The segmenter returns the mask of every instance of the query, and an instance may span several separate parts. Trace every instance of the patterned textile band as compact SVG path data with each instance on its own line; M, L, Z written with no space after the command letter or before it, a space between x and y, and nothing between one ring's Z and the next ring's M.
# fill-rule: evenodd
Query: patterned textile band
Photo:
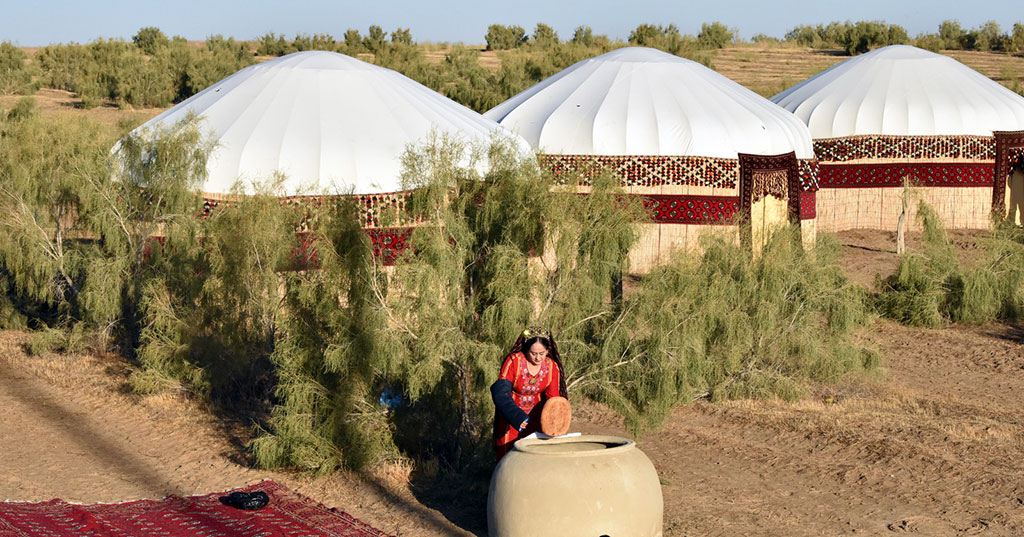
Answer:
M608 156L541 154L539 158L542 166L554 173L556 180L565 180L577 173L582 174L581 184L589 185L589 179L606 170L619 177L624 187L693 186L732 189L736 188L739 175L739 161L735 159L683 156ZM798 160L798 166L803 190L817 190L817 160Z
M867 135L837 138L819 139L814 141L815 156L822 162L843 162L866 158L953 159L988 160L995 159L995 142L993 137L979 136L898 136Z
M739 210L739 196L698 196L676 195L642 195L644 208L648 210L656 223L668 223L698 225L727 225L733 223L734 216Z
M800 193L800 220L810 220L816 218L816 192L812 191L805 191Z
M898 187L902 186L904 178L909 178L915 186L948 187L992 187L994 174L993 164L984 163L933 163L853 164L821 163L820 187L825 188L833 188Z
M406 209L411 192L406 191L371 194L343 195L293 196L280 198L283 205L300 208L305 207L314 207L337 206L344 202L355 202L361 226L366 227L378 227L384 224L409 223L410 218L406 214ZM222 204L231 205L229 200L204 197L202 210L196 215L200 218L208 218L216 208ZM309 216L308 212L302 223L307 223ZM412 222L420 222L420 218L411 218Z

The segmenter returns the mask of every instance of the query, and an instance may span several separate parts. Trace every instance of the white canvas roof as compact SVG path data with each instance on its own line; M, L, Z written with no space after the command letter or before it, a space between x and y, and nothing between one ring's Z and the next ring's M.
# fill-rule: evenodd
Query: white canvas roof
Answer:
M520 135L541 152L555 154L612 155L674 155L737 158L737 153L777 154L795 151L799 158L813 158L812 142L806 127L792 115L764 98L698 63L650 48L627 47L576 63L483 114Z
M814 139L858 135L974 135L991 136L994 130L1024 130L1024 98L951 58L906 45L895 45L878 49L845 61L773 97L772 101L789 110L807 124Z
M333 52L309 51L295 53L242 69L147 122L141 128L176 124L192 112L201 118L201 129L210 132L217 146L208 165L209 177L202 190L209 193L228 193L238 178L248 181L268 179L276 169L287 175L287 194L320 193L324 188L343 193L374 193L400 190L400 158L408 144L423 142L431 132L455 136L469 143L489 141L496 131L505 132L496 123L418 83L394 71Z

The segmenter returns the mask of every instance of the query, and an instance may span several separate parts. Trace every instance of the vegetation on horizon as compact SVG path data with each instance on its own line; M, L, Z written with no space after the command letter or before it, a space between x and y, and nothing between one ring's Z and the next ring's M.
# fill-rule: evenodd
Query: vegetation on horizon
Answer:
M238 70L257 61L256 56L280 56L297 51L324 50L351 55L400 72L480 113L576 62L626 45L653 47L713 67L716 50L741 43L738 32L717 21L703 24L698 35L683 34L676 25L640 24L622 41L595 34L589 26L578 26L571 37L563 40L548 24L538 23L531 34L520 26L491 25L483 37L488 51L495 51L501 64L495 69L480 64L480 49L463 45L447 46L442 62L429 61L426 51L434 45L415 43L409 28L397 28L389 33L375 24L364 34L349 28L340 41L330 34L297 34L292 40L275 33L265 34L253 42L238 42L231 38L212 36L198 47L177 36L169 38L156 27L141 28L130 41L103 38L91 43L51 45L38 50L30 60L24 52L7 42L0 43L0 93L32 93L41 86L76 92L86 108L109 102L121 107L165 107L185 99ZM911 39L904 28L877 20L796 26L781 39L757 34L750 42L843 50L850 55L893 44L911 44L930 50L980 50L1024 53L1024 24L1018 22L1006 33L994 20L967 31L956 21L943 21L936 34L923 34Z

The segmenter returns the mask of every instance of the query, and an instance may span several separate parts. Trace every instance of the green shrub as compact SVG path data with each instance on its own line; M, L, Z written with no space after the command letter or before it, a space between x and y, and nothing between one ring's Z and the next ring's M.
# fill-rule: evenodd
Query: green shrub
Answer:
M371 53L375 53L385 45L387 35L379 25L370 25L367 36L363 38L363 47Z
M278 35L272 32L262 35L258 40L258 44L256 54L264 56L282 56L294 51L286 39L284 35Z
M158 27L143 27L132 37L132 42L146 54L151 56L156 54L159 49L170 45L171 41L166 36Z
M350 55L354 55L361 52L365 52L366 50L363 43L363 39L358 30L352 29L348 29L344 35L344 52Z
M959 22L955 20L945 20L940 25L938 34L943 43L941 48L949 50L958 50L963 48L966 43L966 35L961 27Z
M697 37L697 43L699 48L708 49L720 49L733 42L734 37L734 33L723 24L717 21L709 24L707 23L702 24L702 28Z
M498 24L492 24L488 28L485 38L487 45L487 50L506 50L516 48L521 46L527 42L527 37L524 29L519 26L506 26Z
M994 21L989 21L967 32L964 38L965 42L964 48L971 50L987 51L992 50L1005 50L1005 45L1004 41L1005 37L999 25Z
M538 23L535 28L532 44L535 47L544 50L548 49L560 43L558 36L553 28L546 24Z
M1024 24L1018 22L1013 25L1012 35L1009 38L1008 51L1018 54L1024 52Z
M648 47L659 49L672 54L678 54L683 47L683 37L677 27L673 24L663 27L659 25L645 24L641 24L629 34L628 42L633 45Z
M962 265L935 212L925 204L921 204L918 215L924 227L922 251L907 254L901 261L896 273L885 280L876 306L883 316L911 326L938 327L950 322L980 324L998 319L1017 320L1024 309L1024 248L1021 232L1011 226L999 226L980 243L986 256L978 266L966 267Z
M90 188L90 181L107 173L107 150L112 141L108 133L97 123L84 119L45 119L37 113L32 98L24 98L17 107L0 120L0 217L4 230L0 237L0 264L15 301L28 310L44 316L46 323L63 324L52 315L81 316L80 297L89 245L78 239L92 230L90 219L102 200L99 193Z
M321 50L322 51L335 51L337 48L337 43L331 34L314 34L310 36L303 34L298 34L292 44L292 48L297 51Z
M144 282L140 299L141 330L138 356L141 369L133 378L133 385L142 392L174 384L223 405L251 404L266 398L271 374L269 355L273 349L280 303L278 270L286 266L289 254L296 245L294 229L298 216L293 209L280 203L278 182L258 186L257 194L242 195L237 191L238 201L221 205L203 223L184 221L170 228L161 245L152 252L147 264L152 275Z
M26 93L33 89L31 83L31 74L25 63L27 56L25 52L7 41L0 43L0 94L13 93Z
M752 256L730 236L713 236L704 241L702 256L679 253L666 265L646 276L636 297L625 302L625 314L604 334L600 362L606 370L585 371L575 382L588 394L611 405L627 418L627 423L636 430L657 426L672 408L699 398L781 397L789 400L802 394L802 378L832 383L846 373L873 369L879 358L872 352L851 342L850 333L870 319L863 290L847 281L838 265L839 245L823 236L812 250L805 251L800 244L798 228L776 231L761 256Z
M414 46L414 42L409 28L404 29L399 27L390 34L392 43L397 45Z

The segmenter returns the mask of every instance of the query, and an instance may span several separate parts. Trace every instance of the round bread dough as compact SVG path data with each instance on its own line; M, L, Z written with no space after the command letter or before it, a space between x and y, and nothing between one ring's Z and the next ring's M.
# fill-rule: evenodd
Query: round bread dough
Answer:
M569 430L571 419L571 410L569 402L565 397L552 397L546 401L542 410L540 422L540 428L543 433L550 436L560 436L566 434Z

